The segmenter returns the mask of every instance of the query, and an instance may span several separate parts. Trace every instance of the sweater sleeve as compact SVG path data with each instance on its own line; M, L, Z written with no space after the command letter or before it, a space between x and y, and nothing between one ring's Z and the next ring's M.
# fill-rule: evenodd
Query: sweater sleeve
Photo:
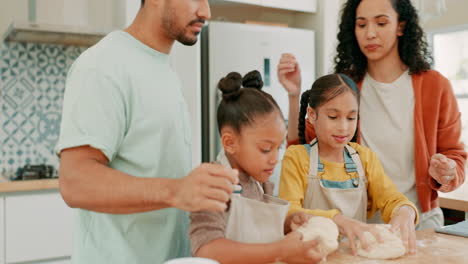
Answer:
M216 239L225 238L226 220L226 212L214 212L202 211L200 212L194 212L190 214L190 219L189 236L191 243L192 255L195 255L198 250L203 246Z
M381 212L382 218L385 223L388 223L391 219L392 214L394 210L404 205L409 205L416 211L416 224L419 217L417 208L415 206L408 198L398 191L391 179L385 173L380 161L375 153L368 149L360 146L358 151L360 155L368 181L367 191L368 195L368 219L379 209Z
M462 127L461 122L461 115L458 106L457 101L450 83L445 77L440 76L438 85L442 91L440 99L439 118L437 132L437 152L442 154L455 161L457 165L456 170L456 177L449 184L441 185L431 177L429 183L434 190L440 190L446 192L452 191L462 184L465 178L465 166L467 155L465 151L463 142L460 140Z
M290 206L288 214L291 214L300 211L308 214L330 218L332 218L339 213L339 210L335 209L330 210L308 209L303 208L303 204L308 184L308 173L309 163L308 154L304 146L300 145L295 145L288 148L283 156L279 189L279 197L290 202Z

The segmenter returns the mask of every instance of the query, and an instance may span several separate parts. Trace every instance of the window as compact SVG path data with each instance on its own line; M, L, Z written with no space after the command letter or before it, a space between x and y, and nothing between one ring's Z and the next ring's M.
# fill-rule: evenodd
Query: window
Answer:
M465 143L467 149L468 143L468 25L456 29L452 29L434 33L432 35L432 39L434 63L434 69L438 71L450 80L462 115L462 139Z

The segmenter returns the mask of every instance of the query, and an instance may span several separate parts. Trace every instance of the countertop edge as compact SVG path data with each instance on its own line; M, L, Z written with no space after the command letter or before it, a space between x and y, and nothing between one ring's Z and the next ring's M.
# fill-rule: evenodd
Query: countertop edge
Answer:
M0 182L0 195L3 193L22 192L29 191L48 190L55 189L59 189L59 184L58 179L44 179L42 180L34 180L16 181Z

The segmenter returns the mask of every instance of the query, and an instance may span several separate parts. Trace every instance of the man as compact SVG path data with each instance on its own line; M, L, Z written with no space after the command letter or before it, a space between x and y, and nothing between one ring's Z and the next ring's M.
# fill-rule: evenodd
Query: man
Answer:
M190 255L187 231L188 221L187 211L213 210L224 211L234 185L238 180L236 171L211 164L204 164L191 171L191 142L187 109L178 80L168 63L168 55L175 40L187 45L194 45L205 21L210 18L209 0L142 0L142 6L133 23L124 31L113 32L81 55L70 69L66 85L60 139L55 151L61 156L59 175L61 195L70 207L79 208L74 244L73 263L161 263L168 259Z

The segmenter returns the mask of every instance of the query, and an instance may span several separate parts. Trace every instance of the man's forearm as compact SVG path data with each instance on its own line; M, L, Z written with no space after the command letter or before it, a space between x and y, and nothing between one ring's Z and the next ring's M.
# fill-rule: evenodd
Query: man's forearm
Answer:
M179 180L174 179L156 178L145 178L132 176L111 168L96 161L91 160L80 163L79 166L72 166L71 161L62 160L59 179L60 183L60 190L65 201L71 207L84 209L103 213L120 214L126 214L144 212L172 207L172 198Z

